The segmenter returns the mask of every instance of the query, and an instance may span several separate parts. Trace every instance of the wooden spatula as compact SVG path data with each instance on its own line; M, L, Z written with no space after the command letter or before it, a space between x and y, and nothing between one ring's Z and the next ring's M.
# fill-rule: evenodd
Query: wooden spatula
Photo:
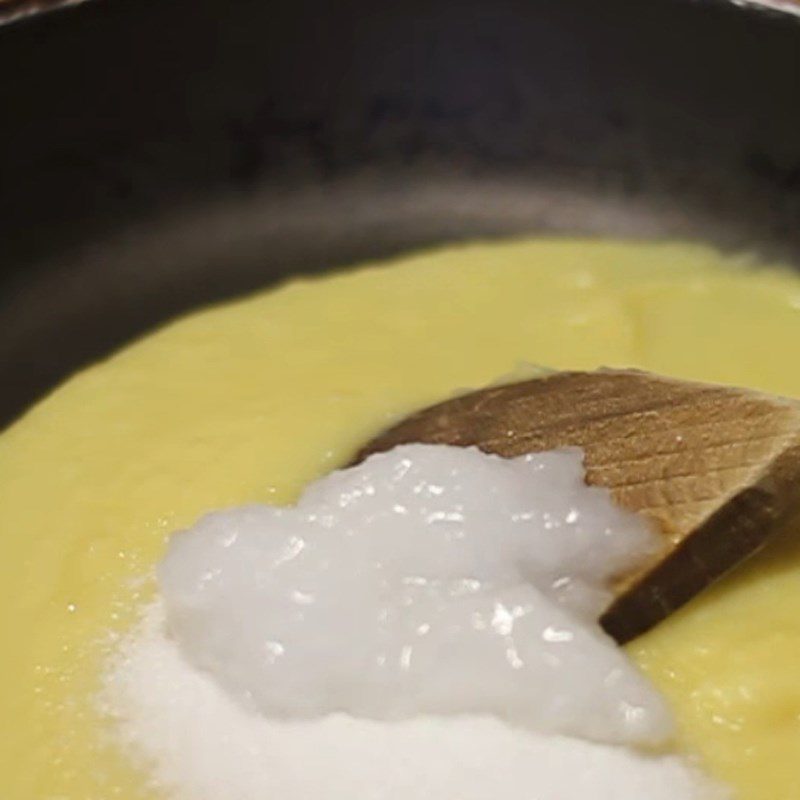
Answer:
M419 411L368 443L356 460L403 443L420 442L479 447L483 451L509 457L571 445L584 449L587 483L609 488L617 503L650 519L665 538L665 551L634 574L621 575L614 587L615 599L600 620L606 630L621 643L629 640L653 626L759 547L800 510L800 402L743 389L686 382L637 371L602 370L595 372L562 372L519 383L480 390Z

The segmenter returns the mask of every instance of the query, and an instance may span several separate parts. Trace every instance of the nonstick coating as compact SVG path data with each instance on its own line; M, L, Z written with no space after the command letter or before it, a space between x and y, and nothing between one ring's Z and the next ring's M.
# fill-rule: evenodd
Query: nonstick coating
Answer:
M99 0L0 28L0 425L69 374L145 330L187 309L272 283L293 273L317 271L439 242L529 232L689 237L800 263L800 21L793 16L693 0L410 0L403 3L293 0Z

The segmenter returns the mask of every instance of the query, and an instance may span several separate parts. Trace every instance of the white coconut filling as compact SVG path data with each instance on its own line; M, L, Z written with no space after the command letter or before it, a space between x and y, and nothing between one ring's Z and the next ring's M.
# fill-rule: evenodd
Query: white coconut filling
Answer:
M187 800L289 800L426 798L560 800L594 798L707 798L718 791L679 756L646 754L641 748L667 747L673 724L663 699L596 622L610 598L609 583L658 550L658 537L642 519L615 506L607 491L585 485L580 450L553 451L507 460L465 448L409 444L311 484L294 507L249 506L211 514L172 538L158 574L161 597L142 627L123 645L110 673L105 699L126 744L147 762L158 785Z

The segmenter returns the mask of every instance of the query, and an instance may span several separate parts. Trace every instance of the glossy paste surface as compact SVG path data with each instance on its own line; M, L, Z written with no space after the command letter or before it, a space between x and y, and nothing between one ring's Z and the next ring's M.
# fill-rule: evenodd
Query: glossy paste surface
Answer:
M150 576L170 531L189 525L209 509L255 501L290 502L307 482L344 462L364 440L412 409L523 371L526 363L562 368L636 366L681 377L728 382L800 397L800 278L779 270L756 268L696 246L564 240L478 245L436 251L327 278L292 282L276 290L183 318L69 381L0 437L0 642L0 719L0 782L5 800L131 800L151 797L141 776L107 745L91 703L114 632L126 629L153 590ZM787 800L800 796L800 536L786 539L631 648L673 705L686 746L699 752L716 775L735 784L744 800Z

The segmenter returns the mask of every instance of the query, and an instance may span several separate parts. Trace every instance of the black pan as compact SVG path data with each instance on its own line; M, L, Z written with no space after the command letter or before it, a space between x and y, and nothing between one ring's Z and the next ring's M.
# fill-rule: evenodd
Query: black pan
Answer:
M438 242L523 232L560 232L697 239L800 263L800 18L721 2L684 0L412 0L396 3L367 0L97 0L0 27L0 424L6 423L66 375L180 311L270 284L292 273L317 271Z

